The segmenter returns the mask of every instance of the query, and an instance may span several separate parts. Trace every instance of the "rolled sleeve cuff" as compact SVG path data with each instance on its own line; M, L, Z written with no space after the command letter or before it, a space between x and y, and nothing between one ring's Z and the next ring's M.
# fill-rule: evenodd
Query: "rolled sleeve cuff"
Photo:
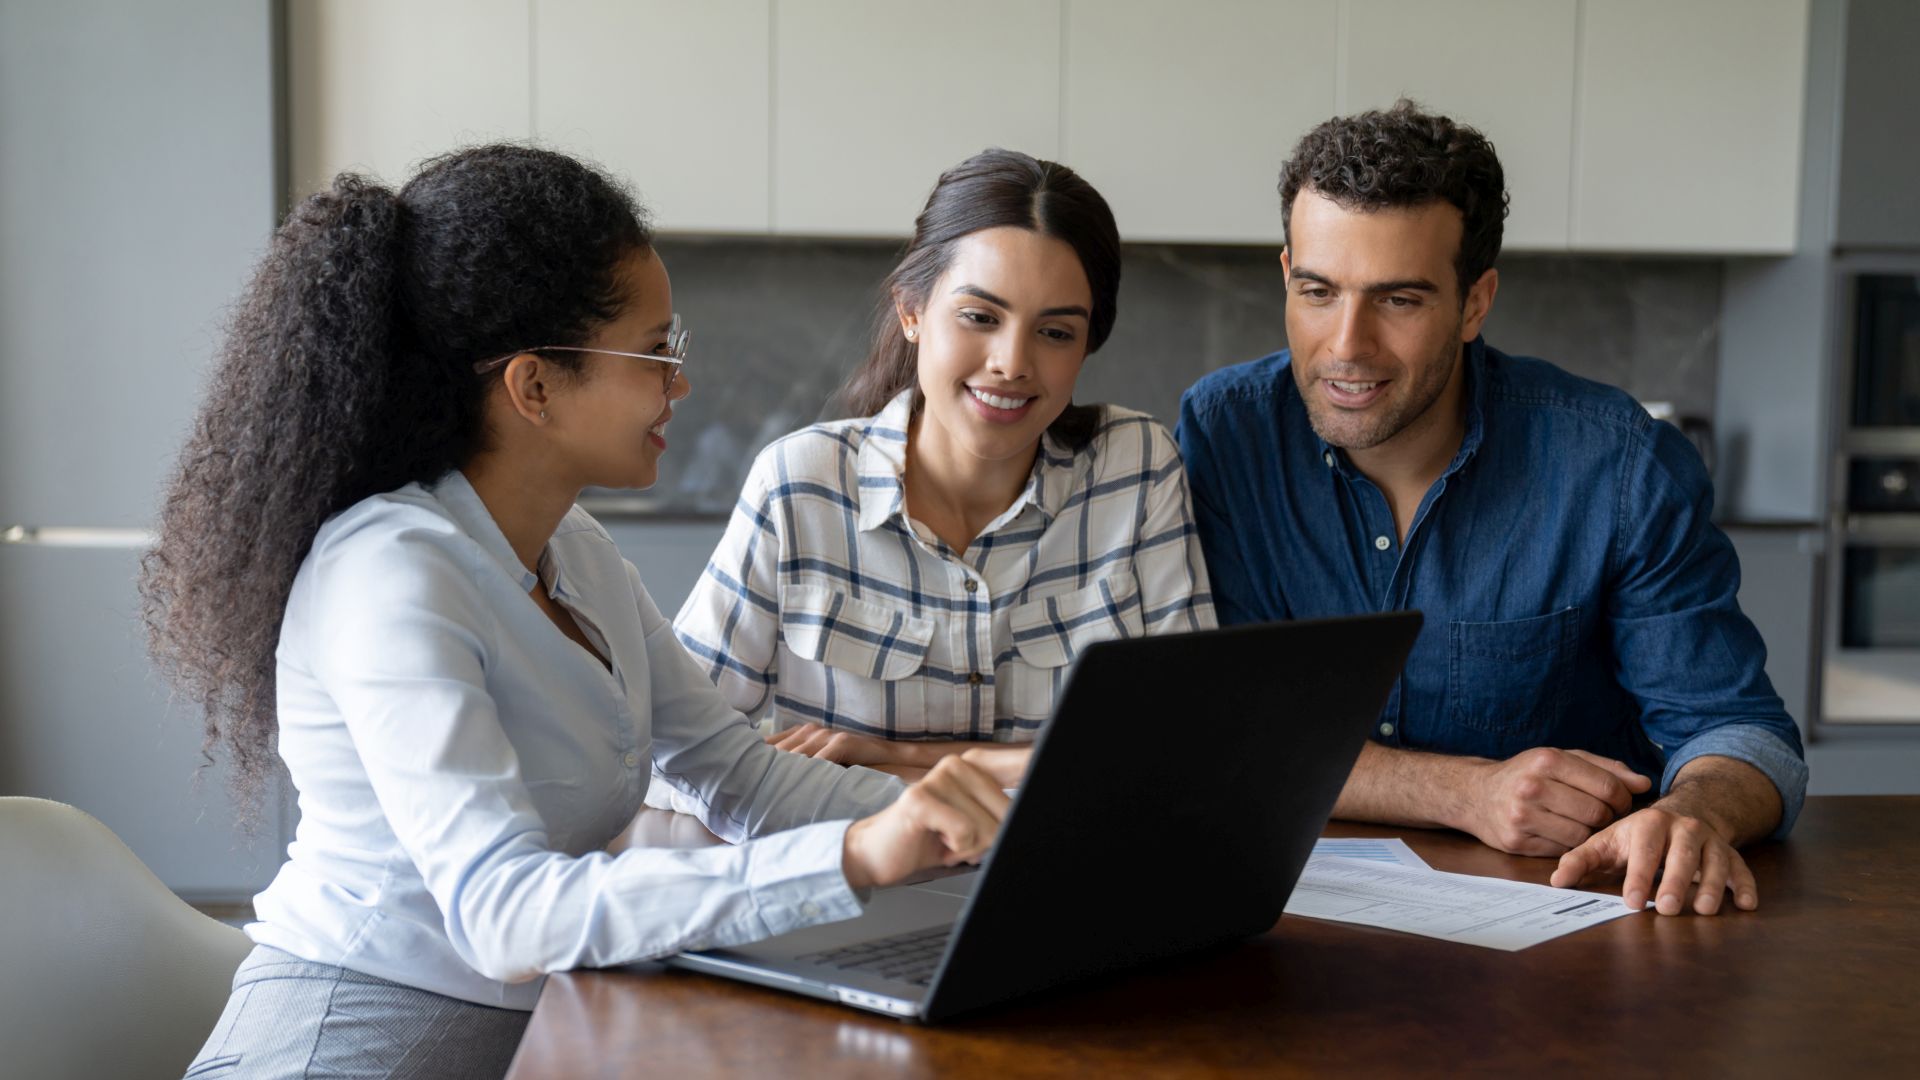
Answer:
M1661 784L1662 795L1669 791L1681 769L1694 759L1706 755L1722 756L1742 761L1759 770L1773 782L1782 802L1781 822L1771 838L1780 840L1789 834L1804 801L1809 771L1803 756L1771 730L1753 724L1732 724L1706 731L1684 743L1667 760Z
M844 837L852 822L845 820L815 824L765 836L742 848L750 853L746 882L766 937L810 926L844 920L860 915L864 909L843 875Z

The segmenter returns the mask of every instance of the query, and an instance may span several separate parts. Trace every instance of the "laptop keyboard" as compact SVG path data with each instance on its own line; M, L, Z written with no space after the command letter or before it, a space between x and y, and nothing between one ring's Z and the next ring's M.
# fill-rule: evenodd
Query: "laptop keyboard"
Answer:
M946 948L952 929L951 924L864 942L803 956L798 959L842 970L856 970L874 972L884 977L921 986L928 985Z

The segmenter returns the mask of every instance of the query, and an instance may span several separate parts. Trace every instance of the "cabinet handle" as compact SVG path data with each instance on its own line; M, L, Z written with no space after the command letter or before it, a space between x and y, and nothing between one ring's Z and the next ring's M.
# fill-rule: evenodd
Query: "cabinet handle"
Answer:
M0 531L0 544L72 548L139 549L151 547L156 540L152 530L139 528L74 526L28 526L14 525Z

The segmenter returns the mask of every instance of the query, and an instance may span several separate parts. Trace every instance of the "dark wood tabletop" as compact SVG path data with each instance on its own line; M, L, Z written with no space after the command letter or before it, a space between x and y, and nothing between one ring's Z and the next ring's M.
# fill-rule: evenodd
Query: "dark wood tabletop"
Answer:
M1816 797L1808 800L1791 839L1747 851L1760 891L1760 910L1709 917L1635 914L1512 954L1368 928L1289 917L1262 937L925 1027L777 991L659 967L569 973L549 978L509 1078L643 1076L938 1076L1406 1074L1498 1073L1729 1076L1920 1075L1920 797ZM1546 883L1554 862L1499 854L1462 834L1335 823L1328 836L1401 836L1436 869ZM694 844L686 825L657 822L634 833L634 842Z

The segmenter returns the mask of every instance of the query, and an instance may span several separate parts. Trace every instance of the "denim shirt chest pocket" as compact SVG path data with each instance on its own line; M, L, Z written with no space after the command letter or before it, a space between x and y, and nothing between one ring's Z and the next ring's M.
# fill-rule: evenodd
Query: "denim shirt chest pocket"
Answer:
M1010 615L1012 654L1004 679L1008 685L1000 700L1000 715L1031 723L1023 726L1027 734L1050 714L1055 696L1063 684L1067 668L1085 647L1099 641L1142 636L1144 625L1136 580L1129 571L1106 576L1081 589L1033 600L1012 608Z
M1457 751L1504 758L1536 744L1559 724L1567 710L1580 627L1580 608L1570 607L1542 616L1494 622L1454 621L1449 626L1448 714L1454 724L1480 737L1471 740L1479 745L1459 747Z
M797 658L833 669L835 689L849 691L836 710L872 723L886 712L889 697L895 710L910 707L913 716L920 714L919 701L903 702L900 695L913 693L919 682L908 678L923 668L936 626L933 619L915 616L904 610L852 596L834 587L790 584L781 591L780 632L787 650ZM786 671L784 679L800 674Z

